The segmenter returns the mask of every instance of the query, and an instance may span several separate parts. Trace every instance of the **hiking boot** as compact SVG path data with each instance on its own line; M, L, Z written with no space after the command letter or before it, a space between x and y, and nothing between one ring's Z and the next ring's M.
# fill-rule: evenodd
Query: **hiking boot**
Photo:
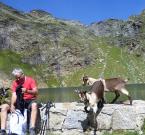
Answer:
M30 128L30 135L36 135L35 128Z
M6 135L6 130L1 130L0 135Z

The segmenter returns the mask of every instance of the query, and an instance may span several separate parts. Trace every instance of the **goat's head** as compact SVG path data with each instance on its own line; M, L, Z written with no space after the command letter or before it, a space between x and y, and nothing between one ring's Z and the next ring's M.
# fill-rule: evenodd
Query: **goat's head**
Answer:
M86 113L90 112L88 110L89 102L86 95L87 92L85 91L75 90L75 92L79 95L80 101L81 102L83 102L85 106L84 109Z
M82 79L82 83L84 86L88 85L88 76L83 76Z
M79 90L75 90L76 94L77 92L81 102L86 102L87 98L86 95L87 91Z

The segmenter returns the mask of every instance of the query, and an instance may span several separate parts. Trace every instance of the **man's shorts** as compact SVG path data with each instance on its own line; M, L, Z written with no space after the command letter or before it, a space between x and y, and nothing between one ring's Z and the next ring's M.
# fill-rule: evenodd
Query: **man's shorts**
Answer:
M38 101L36 99L33 99L29 100L24 100L25 102L25 109L31 109L32 103L34 103L38 104Z

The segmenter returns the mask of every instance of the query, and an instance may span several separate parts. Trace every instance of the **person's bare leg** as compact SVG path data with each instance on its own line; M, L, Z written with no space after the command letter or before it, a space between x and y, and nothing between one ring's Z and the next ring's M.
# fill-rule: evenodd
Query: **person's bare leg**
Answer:
M4 130L6 129L6 124L8 112L10 108L11 107L7 104L3 104L2 106L1 104L1 129Z
M31 127L35 127L37 116L37 103L32 103L31 108Z

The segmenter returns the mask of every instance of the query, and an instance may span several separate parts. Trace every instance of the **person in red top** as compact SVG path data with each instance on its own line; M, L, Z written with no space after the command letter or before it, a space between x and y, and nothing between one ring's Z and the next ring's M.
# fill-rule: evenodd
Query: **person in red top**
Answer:
M25 104L25 108L28 109L30 108L31 110L31 121L30 119L31 126L30 131L30 135L35 135L35 126L37 115L37 108L38 106L36 101L38 93L37 85L36 84L35 80L31 77L25 76L22 69L18 68L12 71L12 73L15 77L15 79L12 84L11 88L12 90L11 105L5 104L4 103L1 107L1 134L4 135L5 135L6 132L5 132L7 116L7 112L10 110L12 112L16 111L15 110L16 98L17 100L16 90L19 85L22 85L22 88L21 88L23 95L24 102Z

